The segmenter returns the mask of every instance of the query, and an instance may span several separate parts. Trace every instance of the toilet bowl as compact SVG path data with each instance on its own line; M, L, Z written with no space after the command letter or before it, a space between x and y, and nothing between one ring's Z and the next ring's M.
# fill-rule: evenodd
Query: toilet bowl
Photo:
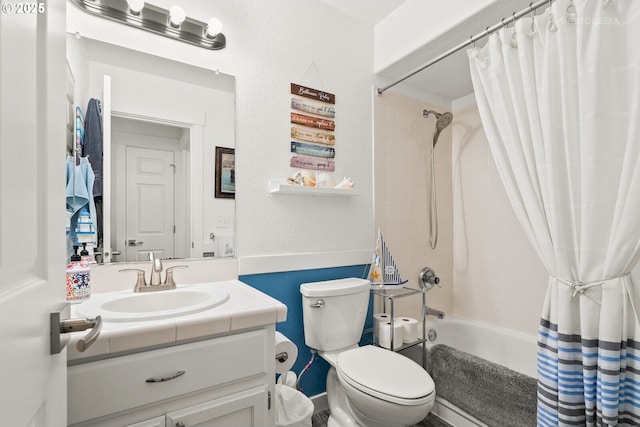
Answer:
M343 279L334 281L309 283L300 286L303 297L303 314L306 345L318 350L318 354L331 365L327 379L327 397L331 414L326 427L402 427L414 425L425 418L433 406L435 398L435 386L431 377L419 364L397 353L374 346L357 347L362 332L369 296L370 283L362 279Z
M331 368L335 370L338 382L333 388L342 387L346 395L349 411L358 425L370 427L399 427L413 425L424 419L433 406L435 398L435 385L429 374L415 362L399 354L373 346L364 346L341 353L338 357L336 366ZM329 388L326 393L331 394Z

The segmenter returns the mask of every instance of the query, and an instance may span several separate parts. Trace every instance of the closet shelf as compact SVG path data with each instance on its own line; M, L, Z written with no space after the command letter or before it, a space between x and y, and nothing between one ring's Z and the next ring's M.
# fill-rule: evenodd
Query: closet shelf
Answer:
M343 189L327 188L309 187L290 185L282 180L271 179L269 182L270 193L275 194L300 195L330 197L352 197L361 195L359 191L352 189Z

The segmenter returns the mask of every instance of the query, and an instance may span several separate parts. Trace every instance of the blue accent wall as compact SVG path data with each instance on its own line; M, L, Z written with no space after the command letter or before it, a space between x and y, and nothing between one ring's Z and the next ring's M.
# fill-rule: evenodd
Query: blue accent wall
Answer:
M298 357L292 369L299 375L302 370L311 358L310 348L305 345L304 336L302 306L302 297L299 290L300 285L304 283L353 277L366 278L368 273L368 265L356 265L351 266L262 274L244 275L238 276L241 281L280 301L288 307L287 320L276 325L276 329L290 339L298 348ZM303 376L300 382L300 387L307 396L313 396L326 391L326 378L330 365L317 355L313 363ZM371 299L365 328L372 328Z

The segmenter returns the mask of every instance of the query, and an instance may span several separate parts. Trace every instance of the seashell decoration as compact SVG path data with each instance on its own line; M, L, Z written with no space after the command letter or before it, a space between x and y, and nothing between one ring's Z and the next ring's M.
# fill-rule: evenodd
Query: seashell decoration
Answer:
M352 189L355 184L351 179L352 178L345 177L333 188L340 189Z
M291 177L287 178L287 183L290 185L304 186L315 187L316 185L316 176L314 172L308 171L298 171Z

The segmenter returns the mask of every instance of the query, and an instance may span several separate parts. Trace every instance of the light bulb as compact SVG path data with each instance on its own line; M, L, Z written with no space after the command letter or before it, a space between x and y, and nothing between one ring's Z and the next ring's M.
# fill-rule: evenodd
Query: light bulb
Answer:
M211 18L208 22L206 29L206 36L210 38L214 38L217 34L221 33L222 29L222 25L221 21L217 18Z
M169 9L169 13L170 17L169 19L171 27L178 28L181 24L185 20L186 16L184 9L178 5L174 5Z
M127 0L130 12L135 15L139 15L145 4L145 0Z

